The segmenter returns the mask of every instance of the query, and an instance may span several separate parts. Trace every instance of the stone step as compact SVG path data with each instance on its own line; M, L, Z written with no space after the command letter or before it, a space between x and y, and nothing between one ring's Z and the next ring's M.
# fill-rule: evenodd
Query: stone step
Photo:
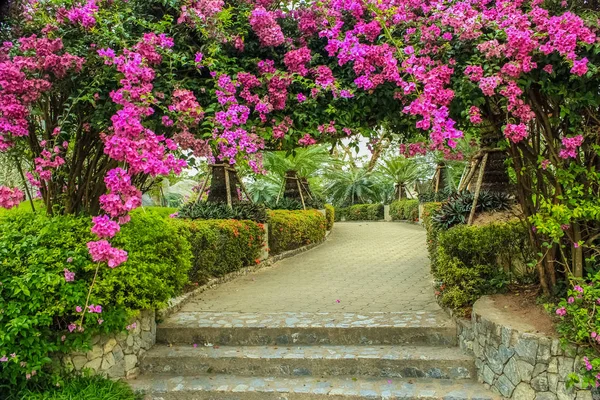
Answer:
M199 400L203 399L218 400L222 399L233 400L301 400L326 399L332 400L367 399L401 399L494 400L500 398L484 388L481 384L469 381L456 382L451 380L433 379L405 379L333 378L321 379L310 377L283 378L279 377L243 377L231 375L209 375L187 376L165 375L148 375L128 382L134 390L145 394L144 400Z
M419 312L365 313L266 313L262 314L229 312L180 312L170 317L157 327L157 339L158 343L187 344L196 343L200 345L208 344L253 346L258 345L390 345L397 344L439 346L453 346L457 344L456 325L442 312Z
M182 375L193 375L199 373L211 373L247 376L312 376L321 377L330 376L416 378L462 379L474 379L476 375L474 359L457 348L401 346L302 346L298 347L272 346L240 346L210 347L186 345L172 346L158 345L145 354L141 362L141 368L144 373L168 373Z

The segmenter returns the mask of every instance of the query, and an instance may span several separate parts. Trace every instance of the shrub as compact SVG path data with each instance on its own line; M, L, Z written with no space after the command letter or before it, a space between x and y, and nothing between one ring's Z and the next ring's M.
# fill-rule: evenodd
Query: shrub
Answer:
M335 207L334 210L334 220L335 222L339 222L346 218L348 210L348 208L340 207Z
M438 293L441 304L454 309L462 309L470 306L482 295L497 293L505 289L510 274L518 271L533 255L529 250L527 229L519 222L498 223L482 226L457 226L445 231L440 231L437 240L437 268L434 273L439 283L439 289Z
M432 272L436 273L435 272L437 267L437 248L438 236L439 230L433 225L432 220L433 215L438 212L442 204L433 202L431 203L423 203L423 210L422 223L426 230L426 238L428 251Z
M336 210L335 209L332 205L326 204L325 206L327 223L326 228L327 231L331 231L333 228L334 223L336 219L335 218L335 214Z
M45 366L50 363L49 353L58 352L67 353L76 349L85 349L92 334L122 331L134 309L158 307L165 302L185 284L191 253L185 240L165 219L151 212L144 214L135 212L132 219L115 238L115 242L129 252L129 260L121 266L112 270L104 266L100 267L96 284L90 298L90 303L102 306L102 314L85 313L82 332L69 332L67 325L80 322L76 307L85 305L87 295L96 267L90 260L86 243L92 239L90 218L67 216L48 217L43 215L20 212L3 217L0 229L0 309L0 357L7 357L8 361L0 363L0 386L7 385L16 389L25 385L27 373L31 375L30 382L38 382L52 374ZM66 282L65 269L75 273L74 281ZM25 368L21 366L21 362L27 363Z
M267 221L266 206L247 202L235 203L230 207L225 203L203 202L192 202L184 205L178 212L178 217L192 220L199 219L207 220L216 219L225 220L225 219L248 220L263 223Z
M431 190L426 192L419 193L418 196L419 201L422 205L423 203L438 202L443 202L456 193L457 192L453 189L449 187L439 191L437 193Z
M265 204L268 209L275 210L302 210L304 209L301 201L296 199L282 198L276 202L274 201L266 203ZM305 199L305 205L307 209L324 209L324 203L318 199L314 198L312 199Z
M414 221L418 220L419 214L419 200L414 200L405 199L395 201L390 204L390 213L392 220L405 220Z
M290 250L321 241L325 238L327 221L325 217L317 210L296 211L274 210L269 212L269 245L271 254L278 254L285 251Z
M462 192L451 196L442 206L438 213L433 218L433 223L437 225L439 229L446 229L459 224L465 224L471 211L474 198L474 193L468 192ZM497 211L509 209L512 201L508 195L500 192L493 192L481 191L478 200L476 207L476 212L489 211Z
M82 400L135 400L139 398L125 382L119 381L114 381L101 377L95 376L93 377L75 377L68 380L58 387L54 386L44 387L37 390L25 390L8 397L8 400L71 400L75 399Z
M379 220L383 219L384 215L384 208L383 204L361 204L355 205L349 207L345 213L346 220L352 221L371 220Z
M561 336L562 344L571 343L581 346L580 355L584 356L583 362L579 364L580 370L569 376L569 384L580 383L585 388L590 387L597 387L597 383L600 379L600 321L597 316L600 296L600 271L589 275L587 279L578 279L572 278L567 293L567 297L561 300L556 310L551 310L561 319L556 328Z
M206 221L177 219L172 222L187 239L191 246L192 258L189 276L192 282L202 284L214 277L219 277L249 265L256 264L261 252L263 241L264 225L250 221L228 220L210 220Z

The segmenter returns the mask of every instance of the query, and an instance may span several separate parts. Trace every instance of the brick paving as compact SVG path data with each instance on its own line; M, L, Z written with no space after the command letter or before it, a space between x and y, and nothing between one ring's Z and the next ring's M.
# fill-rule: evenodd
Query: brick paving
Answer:
M358 312L440 311L435 301L425 242L425 231L421 226L401 223L369 222L336 223L326 243L299 255L278 262L272 267L239 278L202 293L199 297L184 306L182 312L204 311L258 313L289 312Z

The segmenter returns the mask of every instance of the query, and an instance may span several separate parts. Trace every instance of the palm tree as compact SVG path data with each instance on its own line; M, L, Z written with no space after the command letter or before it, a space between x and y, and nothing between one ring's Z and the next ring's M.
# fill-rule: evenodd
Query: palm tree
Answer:
M254 179L247 184L247 189L253 202L258 203L270 203L274 202L282 186L282 178L274 173L269 173L266 175L259 175L254 177Z
M331 169L326 174L326 178L328 182L325 186L326 193L333 203L340 206L345 206L376 201L378 197L377 183L372 174L363 168L352 168L347 170L341 169Z
M419 166L414 159L405 158L404 156L399 156L385 159L378 172L382 175L383 180L393 184L394 190L394 199L403 199L407 193L407 186L415 182L421 173Z
M293 153L279 152L269 152L265 154L264 161L264 165L267 170L283 178L286 172L292 170L297 172L298 176L304 178L312 176L325 168L332 163L332 159L327 149L323 146L309 146L311 147L296 149Z

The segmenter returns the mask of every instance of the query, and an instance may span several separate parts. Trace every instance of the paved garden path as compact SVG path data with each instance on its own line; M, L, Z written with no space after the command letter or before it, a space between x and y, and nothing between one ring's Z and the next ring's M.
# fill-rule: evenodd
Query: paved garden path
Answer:
M425 230L420 226L401 223L369 222L336 223L332 233L324 244L302 254L280 261L272 267L236 279L204 293L183 307L182 312L203 311L260 313L287 312L368 312L435 311L440 310L435 301L434 297L425 241Z

